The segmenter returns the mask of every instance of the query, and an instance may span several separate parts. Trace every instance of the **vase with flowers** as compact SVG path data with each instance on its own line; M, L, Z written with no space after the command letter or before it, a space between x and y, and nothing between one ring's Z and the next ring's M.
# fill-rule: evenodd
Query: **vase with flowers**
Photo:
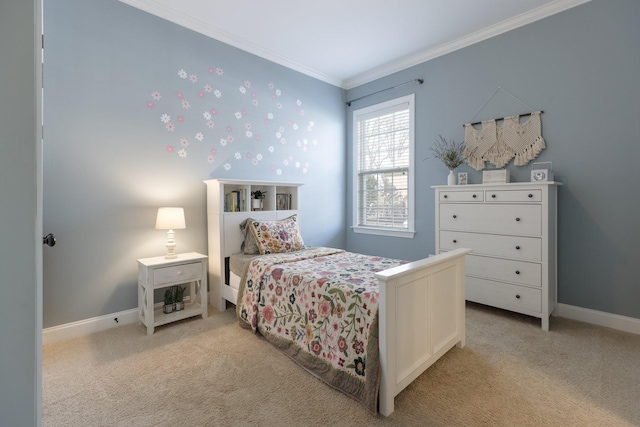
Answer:
M456 178L454 172L454 170L464 162L463 152L464 148L464 143L457 143L453 140L447 141L441 134L439 137L435 139L435 144L429 149L434 153L433 157L442 161L449 170L448 181L448 185L456 185Z

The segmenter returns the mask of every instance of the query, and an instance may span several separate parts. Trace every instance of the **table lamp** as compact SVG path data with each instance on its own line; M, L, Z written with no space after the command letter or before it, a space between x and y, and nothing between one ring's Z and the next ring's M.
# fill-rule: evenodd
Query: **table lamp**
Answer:
M167 230L167 241L165 258L170 259L177 258L175 251L176 244L174 239L175 235L174 229L185 229L186 227L184 212L183 208L175 207L160 207L158 210L155 228L160 229Z

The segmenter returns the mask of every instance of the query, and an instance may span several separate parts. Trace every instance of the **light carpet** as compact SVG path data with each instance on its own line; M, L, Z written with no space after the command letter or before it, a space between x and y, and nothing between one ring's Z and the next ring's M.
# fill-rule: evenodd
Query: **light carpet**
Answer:
M45 345L43 349L43 426L313 426L318 425L341 426L640 426L640 336L561 318L552 318L550 332L541 331L539 319L469 303L467 307L467 346L462 349L455 347L396 397L394 414L386 418L369 413L361 405L329 387L299 367L263 339L238 326L233 307L222 313L211 309L208 319L194 318L156 328L154 336L147 336L145 327L133 323L64 342Z

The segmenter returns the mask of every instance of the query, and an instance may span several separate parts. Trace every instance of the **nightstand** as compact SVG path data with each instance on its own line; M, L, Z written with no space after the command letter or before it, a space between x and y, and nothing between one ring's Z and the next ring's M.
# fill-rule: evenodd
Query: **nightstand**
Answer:
M152 335L155 327L194 316L201 315L204 320L207 316L207 256L193 252L192 253L178 254L177 258L167 259L163 256L150 258L138 259L138 304L139 312L138 321L147 327L147 335ZM167 314L163 313L162 302L156 306L154 299L154 290L166 288L176 285L183 285L189 283L189 299L185 300L184 309Z

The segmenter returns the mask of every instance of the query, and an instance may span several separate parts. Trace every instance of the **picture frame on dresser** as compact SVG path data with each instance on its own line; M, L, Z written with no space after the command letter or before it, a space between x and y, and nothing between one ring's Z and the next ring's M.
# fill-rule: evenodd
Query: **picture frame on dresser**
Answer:
M550 317L557 309L557 190L561 182L543 182L476 184L461 186L432 186L435 190L436 255L462 247L471 248L473 252L467 256L465 299L471 301L540 318L542 330L548 331Z
M468 176L466 172L459 172L458 175L458 185L467 185L468 181Z

